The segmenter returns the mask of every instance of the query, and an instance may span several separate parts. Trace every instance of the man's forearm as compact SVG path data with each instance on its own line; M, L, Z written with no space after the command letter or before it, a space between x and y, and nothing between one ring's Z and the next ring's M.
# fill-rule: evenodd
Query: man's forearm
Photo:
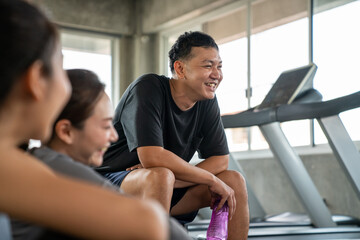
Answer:
M206 170L192 165L182 159L173 153L161 147L153 146L147 147L139 147L137 150L140 161L145 168L158 167L163 167L167 168L173 172L176 179L186 182L198 184L205 184L209 186L213 184L215 176L210 172Z
M193 166L179 157L173 153L161 147L150 146L148 147L140 147L137 149L139 158L142 164L145 168L154 167L164 167L170 169L174 174L177 181L174 187L184 187L191 186L197 184L201 184L212 185L214 175L215 175L227 169L228 163L228 155L218 156L213 156L204 160L200 163L195 166Z
M221 155L219 156L213 156L206 159L196 165L196 167L198 167L210 172L215 175L216 175L228 169L228 163L229 159L228 155Z
M196 185L196 183L188 182L177 179L176 180L174 186L174 188L181 188L190 187Z
M228 169L228 155L222 155L220 156L213 156L202 161L196 165L194 166L201 168L210 172L215 175L216 175ZM196 183L188 182L177 179L175 182L175 188L180 188L189 187L195 185L196 185Z

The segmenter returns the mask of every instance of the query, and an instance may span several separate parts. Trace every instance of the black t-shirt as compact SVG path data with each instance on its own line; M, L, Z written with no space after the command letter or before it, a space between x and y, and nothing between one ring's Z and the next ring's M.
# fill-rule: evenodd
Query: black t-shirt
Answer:
M136 148L142 146L160 146L172 152L189 163L196 151L198 151L200 158L206 158L218 155L225 155L229 153L225 134L220 115L218 104L216 98L197 102L192 108L186 111L179 110L172 97L168 78L164 76L159 76L155 74L148 74L142 76L132 83L125 92L120 101L116 109L114 119L114 126L119 136L118 141L112 144L104 156L104 164L96 170L103 172L107 172L122 171L129 167L139 163Z

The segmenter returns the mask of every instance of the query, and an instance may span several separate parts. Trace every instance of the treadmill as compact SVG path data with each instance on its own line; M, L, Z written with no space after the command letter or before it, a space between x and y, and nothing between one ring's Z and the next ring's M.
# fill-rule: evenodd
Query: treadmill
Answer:
M342 124L338 114L344 111L355 108L360 107L360 92L321 103L322 95L312 87L312 81L317 68L315 64L310 64L303 67L283 72L259 106L237 114L222 116L224 128L259 126L274 155L280 162L288 176L300 200L308 214L308 217L303 215L296 216L289 214L285 216L297 219L291 222L282 221L271 221L280 217L266 218L265 213L249 186L249 205L251 219L255 216L258 221L250 223L249 238L268 239L277 239L281 238L292 239L330 239L347 238L351 239L360 238L359 220L344 216L332 216L306 170L300 158L294 151L281 130L280 123L293 120L308 119L317 119L324 132L335 155L346 173L349 180L359 194L360 184L360 157L359 152ZM188 233L206 231L208 221L201 221L197 223L186 225ZM239 164L230 157L230 168L241 171ZM356 227L339 227L344 224ZM198 239L202 239L204 234L198 234Z

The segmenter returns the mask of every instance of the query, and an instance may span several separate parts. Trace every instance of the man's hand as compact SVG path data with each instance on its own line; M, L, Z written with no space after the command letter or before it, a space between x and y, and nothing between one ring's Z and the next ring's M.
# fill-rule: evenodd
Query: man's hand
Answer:
M224 204L227 201L229 208L229 219L232 219L233 214L235 213L236 207L236 203L235 194L234 190L218 178L216 176L214 184L208 187L210 191L212 196L211 203L210 207L213 209L215 201L220 198L221 198L217 208L217 210L221 208Z
M131 170L143 168L143 167L141 163L136 165L135 165L126 169L126 171L130 171Z

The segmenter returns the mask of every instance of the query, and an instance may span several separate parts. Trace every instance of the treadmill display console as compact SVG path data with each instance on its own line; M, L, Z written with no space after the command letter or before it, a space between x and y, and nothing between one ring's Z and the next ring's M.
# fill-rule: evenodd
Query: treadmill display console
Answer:
M262 102L257 108L259 110L278 106L284 104L290 104L299 94L308 89L312 87L312 81L315 74L317 68L315 64L311 64L302 67L286 71L281 74L268 93Z

